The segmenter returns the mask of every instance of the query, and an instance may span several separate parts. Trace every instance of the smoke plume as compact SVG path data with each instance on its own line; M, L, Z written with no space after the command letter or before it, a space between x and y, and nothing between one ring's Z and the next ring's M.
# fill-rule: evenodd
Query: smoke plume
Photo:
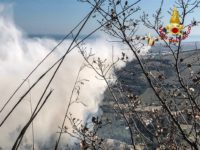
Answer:
M0 108L2 108L5 102L16 88L45 55L59 42L54 39L46 38L30 38L15 25L12 16L12 5L5 5L1 4L0 7L0 83ZM36 149L48 148L48 146L54 145L56 132L59 131L57 127L61 125L68 101L79 69L84 61L81 55L79 54L77 49L74 49L66 58L55 79L50 87L55 90L54 91L42 110L34 121L34 129ZM32 107L35 108L41 94L52 72L52 71L29 93L13 113L11 116L0 129L0 146L4 149L10 149L24 124L25 124L31 115L30 106L30 99L32 102ZM90 69L86 69L81 72L80 78L90 80L86 82L81 89L80 98L87 107L80 104L74 104L70 110L74 117L84 120L87 116L85 115L98 112L98 106L103 98L103 94L106 88L105 83L101 80L97 79L94 71ZM29 86L36 81L37 78L59 58L66 50L71 41L72 40L66 40L58 49L58 50L49 57L32 76L15 96L9 104L0 115L0 122ZM87 48L91 48L96 57L107 58L111 62L112 54L112 47L110 43L105 41L102 37L87 41ZM29 149L32 143L31 128L30 126L21 145L20 149ZM114 46L115 57L120 56L120 46ZM66 144L70 140L70 136L64 135L62 138L62 144ZM125 65L120 63L119 68ZM66 122L66 126L70 123Z

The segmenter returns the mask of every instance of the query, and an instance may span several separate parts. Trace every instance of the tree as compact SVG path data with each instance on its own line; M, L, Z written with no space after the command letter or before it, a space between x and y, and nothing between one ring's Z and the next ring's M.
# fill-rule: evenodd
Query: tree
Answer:
M129 143L133 149L143 148L150 149L200 149L200 127L199 84L200 79L199 62L199 53L197 48L192 50L196 53L195 55L190 52L184 51L182 40L186 37L187 33L181 33L175 36L176 40L166 38L167 29L171 27L162 28L162 14L163 0L161 0L160 7L153 16L153 22L145 12L141 18L136 18L135 14L140 11L139 2L142 0L137 0L132 3L126 0L79 0L88 4L93 8L88 14L75 28L79 27L77 34L73 35L73 30L69 34L74 36L72 42L63 56L59 59L39 77L37 81L31 85L8 113L0 124L1 127L25 97L43 78L52 68L56 68L43 91L43 93L38 101L37 105L33 110L32 115L20 132L12 148L13 150L18 149L27 130L42 109L52 92L49 88L65 58L75 47L79 48L81 54L85 60L86 66L94 70L98 76L106 83L111 99L114 103L112 107L118 118L122 119L129 132ZM146 87L150 89L153 96L153 101L157 105L149 103L145 104L140 96L141 90L134 92L131 87L125 80L118 78L114 81L109 73L112 69L118 75L125 73L116 69L116 64L120 61L127 61L129 56L124 52L122 52L122 57L110 63L100 58L95 58L93 54L87 52L81 44L91 35L100 29L109 35L119 43L127 47L134 57L134 70L124 70L129 78L134 75L141 76L141 81ZM111 123L109 120L94 116L91 119L84 122L75 118L68 111L69 107L74 103L82 103L79 101L70 99L60 130L58 134L58 138L55 144L55 149L58 149L60 139L62 134L66 133L78 139L80 143L80 148L85 149L106 149L106 139L99 136L98 131L105 126ZM143 41L146 37L149 43L151 38L139 35L137 35L137 29L142 24L159 35L150 45L157 42L161 43L161 48L167 50L170 54L161 56L157 55L153 56L149 55L144 56L140 54L145 45ZM180 17L181 19L179 27L185 24L186 17L200 6L200 0L177 0L175 4L181 13ZM98 17L99 26L82 40L78 41L78 37L85 26L89 19L95 12ZM16 93L32 74L40 65L68 36L68 34L36 67L28 76L10 97L0 112L1 113ZM79 73L76 82L72 91L72 95L76 93L79 97L80 87L84 80L79 80ZM72 132L64 125L66 120L70 121L72 125ZM193 20L191 24L184 26L187 27L195 26L199 23Z
M155 97L154 101L158 101L158 107L151 105L141 106L141 101L140 97L131 91L128 90L118 78L113 86L109 81L108 72L112 67L117 73L117 71L114 67L116 62L109 64L99 58L94 61L94 57L91 61L92 54L88 54L85 50L80 48L80 50L87 63L106 83L109 91L115 104L113 108L116 112L124 121L129 130L131 144L135 150L141 144L148 149L199 149L200 145L199 140L199 120L200 111L199 100L199 61L199 54L196 49L191 49L197 52L197 54L194 58L194 54L184 51L183 42L185 33L183 32L179 35L172 36L172 40L168 40L162 36L163 32L167 33L167 29L162 27L162 14L163 0L161 0L161 4L160 7L153 16L154 20L150 19L148 14L144 13L140 19L134 19L134 14L141 9L137 6L140 0L131 4L126 0L110 0L106 1L100 1L105 5L99 5L96 13L103 18L98 22L105 27L103 31L108 34L127 47L132 53L136 60L134 61L145 78L146 84L151 88L152 92ZM141 25L140 23L152 30L160 37L161 41L156 40L162 43L162 49L167 47L167 50L170 54L159 59L156 56L152 58L150 57L143 58L140 54L143 46L142 38L136 35L137 27ZM181 19L180 24L185 26L185 28L197 25L197 21L193 20L190 25L185 25L186 17L190 15L195 9L199 7L200 1L196 0L192 1L179 0L174 3L181 13L180 17ZM81 2L87 2L93 7L97 5L96 1L89 0L85 0ZM166 64L172 75L172 76L165 70L160 67L166 66ZM123 51L121 60L126 60L126 55ZM130 75L135 72L130 70ZM177 40L173 40L174 36Z

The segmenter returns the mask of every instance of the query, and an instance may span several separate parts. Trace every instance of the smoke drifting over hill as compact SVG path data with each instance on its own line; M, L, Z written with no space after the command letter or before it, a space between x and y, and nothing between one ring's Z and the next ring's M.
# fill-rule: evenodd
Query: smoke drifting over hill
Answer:
M15 89L39 62L39 61L59 42L53 39L43 38L28 38L15 24L12 17L12 5L5 5L1 4L0 7L0 83L0 108L2 108L6 101ZM50 87L55 90L45 105L43 109L39 114L34 121L34 128L36 149L45 148L45 145L51 146L55 144L55 140L58 129L62 122L66 107L68 101L79 69L84 62L82 56L79 54L77 49L74 49L66 58L55 79ZM0 147L6 149L10 149L19 133L24 125L28 120L31 114L30 109L30 98L34 109L48 80L53 72L51 72L31 91L13 113L11 116L0 129ZM85 69L81 74L81 79L89 79L81 89L80 98L87 106L87 108L80 104L74 104L70 110L74 117L84 120L88 114L95 113L98 111L98 106L103 98L103 94L106 88L104 81L98 80L94 71L90 69ZM72 40L66 40L40 67L29 80L30 85L27 82L15 96L9 104L0 115L0 122L12 107L27 89L31 84L35 82L37 78L59 58L63 55L71 41ZM97 57L106 58L111 61L112 52L110 43L106 42L101 38L87 41L87 47L88 49L92 48ZM32 143L31 128L29 128L20 147L22 149L26 149L31 146ZM115 46L115 56L120 58L120 47ZM62 138L62 143L66 144L70 139L66 134ZM119 64L119 68L126 64Z

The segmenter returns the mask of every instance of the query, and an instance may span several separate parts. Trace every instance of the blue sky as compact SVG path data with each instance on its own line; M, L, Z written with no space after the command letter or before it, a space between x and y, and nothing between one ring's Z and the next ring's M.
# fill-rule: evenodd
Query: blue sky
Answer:
M76 1L78 0L0 0L0 2L13 3L13 11L14 17L16 24L26 32L29 34L64 34L68 32L77 23L89 12L90 8L87 4L79 2ZM142 0L139 5L140 5L142 9L141 14L144 10L147 12L151 14L153 13L160 4L160 0ZM170 16L168 15L167 11L169 7L173 7L174 0L165 0L164 5L165 18L164 19L165 21L169 20ZM89 26L85 32L89 32L91 25L92 27L96 26L96 24L91 22ZM194 16L198 19L200 20L200 19L199 15L197 15L200 11L196 11L191 18ZM133 0L129 0L129 2L133 2ZM200 33L199 31L198 31L194 33Z
M15 22L21 27L29 33L44 34L62 34L70 30L77 23L81 20L81 18L87 14L90 9L85 5L80 3L75 0L18 0L14 2L14 14Z

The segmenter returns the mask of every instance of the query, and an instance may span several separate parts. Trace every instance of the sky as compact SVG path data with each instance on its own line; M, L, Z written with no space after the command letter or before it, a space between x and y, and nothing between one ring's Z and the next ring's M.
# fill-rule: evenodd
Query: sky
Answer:
M13 11L14 19L17 25L28 34L65 34L77 24L91 9L88 4L79 2L76 0L0 0L0 3L13 3ZM139 5L142 9L138 15L139 17L143 11L147 12L151 15L157 9L160 4L160 0L141 0ZM163 15L166 17L162 18L166 21L170 19L170 17L167 10L174 5L174 0L165 0L164 3ZM89 32L90 28L97 25L93 20L89 25L85 32ZM200 20L200 16L196 14L200 13L198 9L192 16ZM199 30L196 29L194 33L199 33L200 34ZM129 0L130 3L135 1L133 0Z
M88 6L76 1L77 0L18 0L14 2L14 14L15 22L26 31L29 33L34 34L62 34L68 31L74 27L88 12L90 10Z

